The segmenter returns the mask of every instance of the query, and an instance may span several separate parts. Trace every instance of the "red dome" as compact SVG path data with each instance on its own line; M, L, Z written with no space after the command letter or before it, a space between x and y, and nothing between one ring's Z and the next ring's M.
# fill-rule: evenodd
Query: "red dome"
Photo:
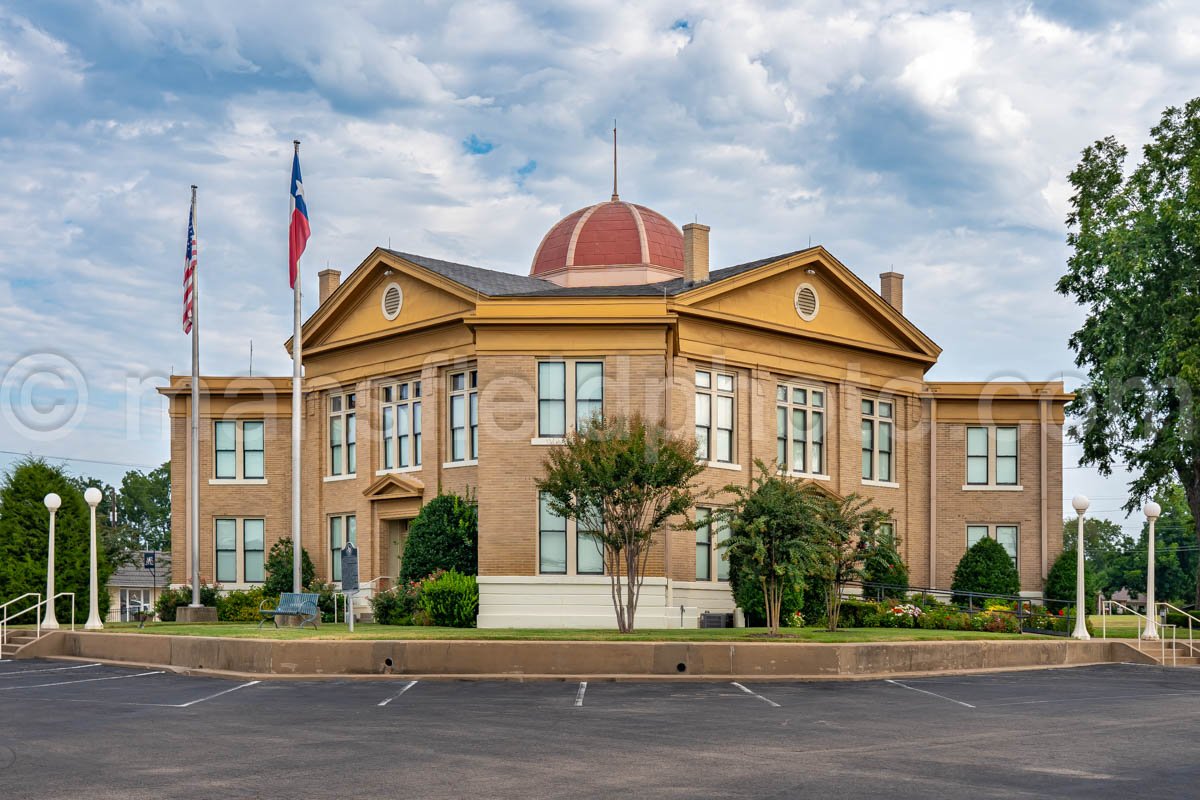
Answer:
M576 211L554 225L543 239L532 262L531 275L548 277L578 268L595 273L598 268L614 266L641 268L642 279L635 278L632 272L627 276L634 282L647 282L683 274L683 233L665 217L649 208L613 199Z

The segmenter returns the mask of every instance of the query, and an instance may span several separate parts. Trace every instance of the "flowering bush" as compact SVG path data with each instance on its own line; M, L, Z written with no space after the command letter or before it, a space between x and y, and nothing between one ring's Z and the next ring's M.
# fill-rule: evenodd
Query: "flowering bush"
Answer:
M906 615L912 618L918 618L924 614L923 610L914 604L905 604L896 605L891 608L891 613L896 616L902 616Z
M375 622L380 624L397 625L430 624L420 602L422 587L440 578L446 571L436 569L430 576L417 580L405 581L392 589L378 593L372 597L371 601Z
M804 617L802 611L798 610L785 617L785 624L789 627L803 627L805 623Z

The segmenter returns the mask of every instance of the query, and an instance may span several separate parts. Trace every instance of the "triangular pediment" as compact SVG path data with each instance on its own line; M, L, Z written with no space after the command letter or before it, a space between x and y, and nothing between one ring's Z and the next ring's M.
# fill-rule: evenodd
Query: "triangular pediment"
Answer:
M425 483L412 475L391 473L383 475L375 481L363 492L364 496L372 500L419 498L423 496L425 488Z
M760 265L741 274L704 284L679 296L681 311L693 310L698 314L716 315L721 318L812 338L909 356L932 363L940 353L940 348L897 310L847 268L820 247ZM797 302L797 294L803 288L810 290L809 305ZM801 314L813 310L811 299L815 297L815 313Z
M475 294L458 284L382 249L376 249L332 294L302 326L306 352L328 346L357 343L459 319L474 312Z

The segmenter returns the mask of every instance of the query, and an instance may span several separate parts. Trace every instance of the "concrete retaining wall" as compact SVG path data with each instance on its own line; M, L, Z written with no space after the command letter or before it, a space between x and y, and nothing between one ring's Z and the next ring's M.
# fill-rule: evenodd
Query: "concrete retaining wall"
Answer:
M60 631L22 649L20 657L64 656L104 661L161 665L183 670L210 670L267 675L374 675L391 674L432 676L679 677L823 678L1063 666L1111 662L1155 663L1124 641L1020 640L832 644L757 642L636 642L267 640Z

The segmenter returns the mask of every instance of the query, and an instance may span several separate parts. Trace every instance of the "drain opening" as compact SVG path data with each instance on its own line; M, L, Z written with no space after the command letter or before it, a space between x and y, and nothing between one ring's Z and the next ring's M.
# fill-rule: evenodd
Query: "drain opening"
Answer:
M686 663L678 663L676 668L677 672L681 673L686 672L687 668Z

